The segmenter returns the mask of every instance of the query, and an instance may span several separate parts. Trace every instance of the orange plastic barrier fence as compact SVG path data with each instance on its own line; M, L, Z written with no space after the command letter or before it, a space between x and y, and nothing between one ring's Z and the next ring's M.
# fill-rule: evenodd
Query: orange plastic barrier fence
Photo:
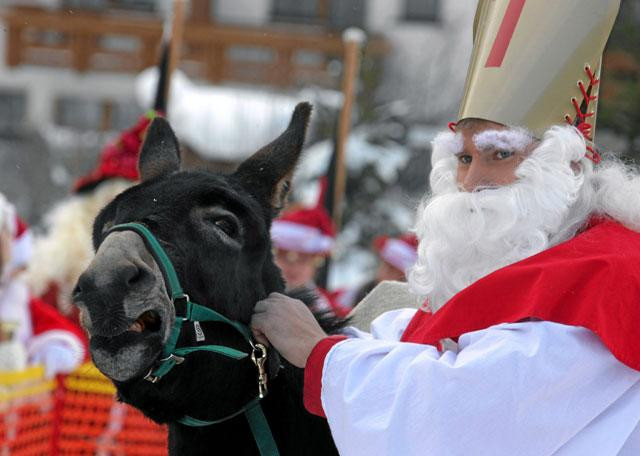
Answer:
M134 408L115 401L115 387L91 364L85 364L71 375L48 381L43 378L42 368L31 368L24 372L0 373L0 455L23 456L48 455L82 456L89 455L112 456L163 456L167 454L167 429L152 422Z
M43 367L33 367L21 372L0 372L0 455L23 456L48 455L53 454L54 414L54 392L56 385L55 380L45 380Z

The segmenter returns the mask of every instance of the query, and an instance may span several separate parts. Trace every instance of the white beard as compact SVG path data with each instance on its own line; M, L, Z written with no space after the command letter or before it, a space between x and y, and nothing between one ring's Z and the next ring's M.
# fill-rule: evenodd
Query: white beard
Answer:
M571 237L586 221L590 212L590 195L582 191L585 176L591 169L589 164L578 173L571 168L571 162L580 161L584 156L584 142L573 129L556 127L549 130L538 147L516 169L517 180L511 185L472 192L459 191L455 182L456 157L451 153L461 142L450 133L443 133L434 141L431 183L433 194L427 197L420 206L417 213L416 232L420 240L417 263L409 272L409 284L413 292L427 298L432 311L437 311L455 294L493 271L531 256Z

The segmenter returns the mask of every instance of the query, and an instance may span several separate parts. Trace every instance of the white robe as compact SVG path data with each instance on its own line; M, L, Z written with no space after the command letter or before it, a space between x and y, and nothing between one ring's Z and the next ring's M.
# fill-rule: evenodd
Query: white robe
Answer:
M640 373L620 363L591 331L587 329L542 321L495 325L487 329L464 334L459 339L458 350L441 353L434 346L398 342L415 309L386 312L373 322L371 335L350 328L350 338L332 347L323 362L321 401L340 455L399 455L518 455L640 455Z

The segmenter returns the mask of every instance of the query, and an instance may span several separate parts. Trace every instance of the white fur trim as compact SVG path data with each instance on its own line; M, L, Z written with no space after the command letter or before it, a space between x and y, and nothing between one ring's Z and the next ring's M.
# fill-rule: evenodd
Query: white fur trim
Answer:
M475 145L479 150L498 149L516 152L517 151L524 151L524 149L534 142L534 137L523 128L511 128L504 130L486 130L476 134L472 137Z
M0 231L8 230L9 234L13 237L15 233L17 228L16 223L16 219L15 208L0 192Z
M417 258L417 253L414 248L401 240L393 239L388 239L380 253L381 257L388 263L395 267L397 269L404 272L405 271L414 264Z
M319 229L291 222L277 220L273 222L271 230L271 236L274 246L281 249L307 253L328 253L331 249L333 245L333 239L322 233Z
M33 252L33 237L30 230L27 230L19 237L12 242L11 251L11 259L9 265L9 270L15 270L22 267L26 267L30 259Z
M81 363L85 355L85 349L80 339L68 331L56 329L57 330L49 330L35 336L28 342L27 347L28 354L30 358L36 354L37 352L51 344L56 344L68 348L73 355L77 365Z

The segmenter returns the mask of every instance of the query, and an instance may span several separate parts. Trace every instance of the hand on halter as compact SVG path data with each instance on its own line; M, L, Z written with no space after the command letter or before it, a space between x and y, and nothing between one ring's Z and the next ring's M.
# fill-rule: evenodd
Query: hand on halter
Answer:
M315 345L327 335L319 325L311 312L305 304L298 300L279 293L271 293L267 298L257 303L254 309L254 314L251 321L251 326L254 336L259 342L271 344L284 358L297 367L304 368L308 357Z

